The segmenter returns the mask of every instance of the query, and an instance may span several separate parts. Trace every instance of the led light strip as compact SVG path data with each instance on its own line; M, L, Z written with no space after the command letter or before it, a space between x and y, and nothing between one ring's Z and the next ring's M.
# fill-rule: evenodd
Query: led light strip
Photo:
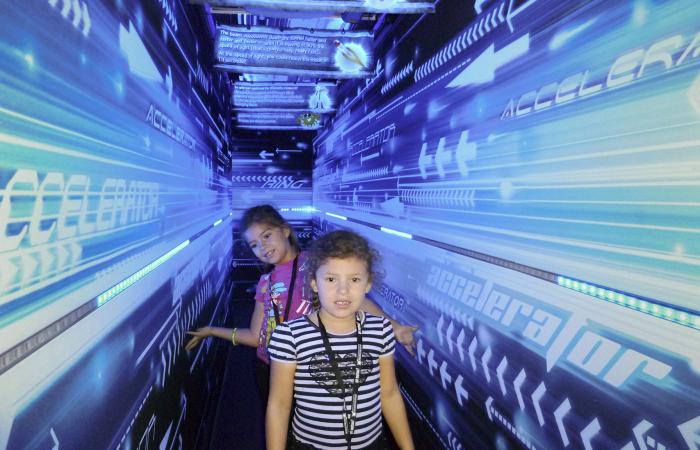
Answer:
M700 315L642 297L634 296L584 281L570 278L563 276L557 276L557 284L561 286L599 299L607 302L612 303L662 319L670 321L695 329L700 330Z
M188 239L125 279L55 321L9 349L0 355L0 375L21 361L78 322L109 301L173 257L193 241L218 225L225 219L231 216L232 211L226 216L193 235Z
M189 244L190 240L188 239L157 259L101 294L97 298L97 307L99 308L129 287L147 275L179 252Z
M280 213L281 212L294 212L311 213L315 213L320 211L318 210L312 206L304 206L302 207L291 207L279 208Z
M700 330L700 312L679 308L660 301L633 295L601 286L521 264L513 261L478 252L427 238L395 230L367 222L328 212L325 215L356 223L394 235L420 242L455 253L526 274L601 300L612 303L661 319L673 322L693 329Z

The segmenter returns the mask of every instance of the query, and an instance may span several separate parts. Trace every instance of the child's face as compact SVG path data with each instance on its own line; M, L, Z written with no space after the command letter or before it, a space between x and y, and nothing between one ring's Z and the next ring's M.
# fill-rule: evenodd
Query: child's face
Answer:
M311 287L318 294L322 309L332 316L339 319L353 317L355 313L359 309L366 295L371 288L371 279L364 261L355 257L351 257L346 259L330 258L318 268L311 282Z
M257 258L266 263L275 265L289 261L294 258L294 252L288 238L291 232L290 228L274 226L266 224L252 224L244 233L244 237L249 246Z

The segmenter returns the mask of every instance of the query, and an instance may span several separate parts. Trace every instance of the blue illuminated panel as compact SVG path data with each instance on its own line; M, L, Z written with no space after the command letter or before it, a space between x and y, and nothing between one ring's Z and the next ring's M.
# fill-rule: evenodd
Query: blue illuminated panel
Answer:
M196 439L184 413L197 410L218 390L218 380L188 398L193 382L182 376L206 365L209 346L189 361L182 350L183 332L205 317L225 318L224 300L230 288L227 262L231 257L231 168L227 120L230 102L226 79L211 69L212 50L205 39L197 43L196 32L180 1L40 1L0 2L0 286L0 449L170 447L177 441L189 446Z
M351 96L315 141L314 199L320 230L349 226L370 238L383 254L385 276L371 294L391 315L420 327L417 359L400 358L406 373L404 394L445 448L560 448L628 450L697 448L700 437L700 334L694 322L699 312L700 262L697 167L700 162L700 77L700 9L695 1L588 2L535 0L438 3L435 16L398 20L383 32L376 49L377 75L365 82L346 83L338 94ZM407 233L399 238L380 228Z

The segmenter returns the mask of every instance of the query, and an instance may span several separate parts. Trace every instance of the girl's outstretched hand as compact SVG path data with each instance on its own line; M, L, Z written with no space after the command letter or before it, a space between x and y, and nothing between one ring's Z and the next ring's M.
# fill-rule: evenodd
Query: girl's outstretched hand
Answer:
M191 340L186 343L185 348L188 352L192 350L204 339L212 335L209 327L202 327L194 331L188 331L187 334L193 336Z
M415 356L415 344L414 333L419 327L409 325L405 325L400 323L394 323L394 332L396 340L403 345L411 356Z

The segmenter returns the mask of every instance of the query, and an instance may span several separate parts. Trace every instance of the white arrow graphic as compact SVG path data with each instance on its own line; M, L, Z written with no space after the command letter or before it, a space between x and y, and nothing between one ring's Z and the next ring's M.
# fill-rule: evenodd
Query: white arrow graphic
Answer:
M540 427L544 424L544 419L541 408L540 403L541 399L546 392L546 387L544 383L545 382L541 382L537 389L533 392L532 397L533 404L535 409Z
M699 416L678 426L680 432L688 446L688 448L700 448L700 416Z
M423 342L421 338L418 342L417 347L417 353L419 364L423 364L423 358L425 357L426 353L425 349L423 347Z
M441 315L437 323L437 334L439 343L441 347L444 346L444 342L442 334L442 328L444 324L444 318L442 314Z
M522 395L521 388L526 378L526 373L524 369L521 370L514 380L514 389L520 408L523 412L525 407Z
M58 450L60 447L60 445L54 430L52 427L50 430L50 434L54 445L53 445L51 450Z
M504 380L503 375L508 365L508 362L506 357L504 356L498 366L496 372L497 376L501 389L503 395L506 396L507 392Z
M492 397L488 397L485 403L487 414L490 420L493 421L493 418L491 408L491 404L493 403L493 399Z
M483 371L488 384L489 383L490 383L491 378L490 374L490 370L488 366L488 363L491 357L492 353L490 346L486 348L486 350L481 359Z
M588 424L581 432L580 435L583 443L586 450L593 450L590 442L595 435L600 431L601 427L597 418L596 418Z
M454 385L455 387L455 391L458 402L460 406L464 406L462 400L462 399L467 400L468 400L468 391L462 387L463 380L463 376L459 375L456 380Z
M563 423L563 419L568 413L571 409L570 401L567 397L558 408L554 412L555 421L557 425L564 447L568 446L570 442Z
M454 325L452 321L450 321L450 324L447 329L446 334L446 338L448 346L450 353L454 352L453 351L453 345L452 334L454 330Z
M439 141L435 157L435 162L440 178L444 178L445 174L444 168L444 164L451 162L452 158L452 152L449 150L445 150L445 137L441 137Z
M476 84L481 84L490 82L494 80L496 70L513 60L527 53L529 49L529 34L526 34L500 50L496 52L494 44L491 45L446 86L447 88L460 87Z
M91 21L86 3L82 3L82 7L83 11L82 10L83 20L83 28L82 32L85 37L87 37L90 31L91 27Z
M477 148L476 144L468 142L469 130L464 130L460 136L458 145L456 151L455 151L457 163L460 174L464 177L468 176L469 172L467 161L476 159L477 153Z
M274 153L272 152L268 152L265 150L264 150L259 153L260 158L265 159L267 159L268 156L274 156Z
M478 338L474 337L470 344L468 351L468 353L473 370L474 371L476 371L476 363L475 352L478 344L477 339Z
M425 179L427 178L427 173L426 169L428 165L432 164L432 160L433 160L432 156L428 156L426 153L427 149L427 143L424 142L422 146L418 160L418 164L422 178Z
M474 4L474 8L478 15L479 14L483 11L482 10L483 4L487 1L485 0L475 0Z
M462 329L458 336L457 343L457 347L459 354L461 362L464 362L464 349L463 344L465 337L465 331L466 330Z
M440 369L440 376L442 385L445 390L447 389L447 383L449 383L452 381L452 377L449 374L447 370L447 362L446 360L441 364Z
M428 354L428 361L429 371L431 375L432 377L433 375L433 369L437 369L438 365L436 360L434 358L434 349L431 349L429 353Z

